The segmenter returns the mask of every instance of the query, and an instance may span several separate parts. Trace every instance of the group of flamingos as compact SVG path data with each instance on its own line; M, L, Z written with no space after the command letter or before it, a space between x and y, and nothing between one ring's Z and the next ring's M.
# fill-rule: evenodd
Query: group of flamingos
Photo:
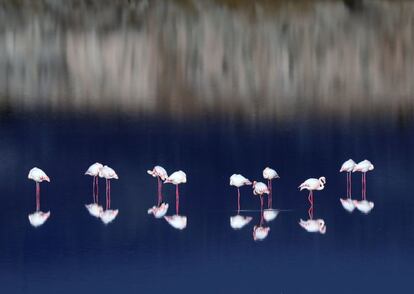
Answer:
M261 207L260 223L253 228L253 239L257 241L264 240L268 235L270 228L264 224L275 219L280 211L272 208L272 180L280 178L278 174L274 169L267 167L263 170L263 177L268 183L251 181L240 174L233 174L230 178L230 185L237 187L237 214L230 217L230 226L237 231L250 223L253 217L241 215L240 196L240 187L251 184L254 196L259 196ZM176 171L168 176L167 171L162 166L156 166L151 170L147 170L148 174L157 179L157 204L146 211L157 219L164 218L174 229L183 230L187 225L187 217L179 214L179 185L187 182L187 176L182 170ZM84 174L93 177L92 193L93 202L84 206L92 216L100 219L105 225L111 222L118 216L119 210L111 208L110 180L119 178L115 171L109 166L98 163L93 163ZM340 202L345 210L352 213L355 208L366 215L374 208L374 203L366 200L366 173L374 169L373 164L366 159L356 164L351 158L342 164L340 172L347 172L347 193L346 198L340 198ZM308 179L299 185L300 192L305 189L309 191L308 199L310 206L308 212L309 220L300 219L299 225L308 232L326 234L326 225L324 219L314 219L314 198L313 191L319 191L324 189L326 182L326 177ZM35 227L42 226L50 216L50 211L44 213L40 209L40 183L44 181L50 182L50 178L41 169L34 167L29 172L28 178L36 182L36 211L28 216L30 224ZM166 215L169 207L168 203L163 201L162 188L163 183L176 185L176 205L175 214L170 216ZM351 178L353 172L362 172L362 200L352 199L352 182ZM99 203L98 192L99 178L105 178L106 184L106 201L105 210ZM267 193L267 208L264 210L264 197Z

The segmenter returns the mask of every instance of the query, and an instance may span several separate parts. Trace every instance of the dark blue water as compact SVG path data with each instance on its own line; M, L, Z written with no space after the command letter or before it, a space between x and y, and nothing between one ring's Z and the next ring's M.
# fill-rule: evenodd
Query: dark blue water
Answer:
M412 154L414 147L414 123L385 120L360 120L352 122L338 122L330 120L260 123L250 124L237 121L207 117L200 120L159 120L151 118L56 117L41 115L2 116L0 127L0 181L2 208L0 219L0 277L2 293L72 293L76 291L96 293L162 293L343 293L402 293L411 288L412 266L414 259L414 201L411 190L414 161ZM267 166L275 168L281 177L274 185L274 207L285 210L270 225L270 235L262 242L253 242L252 227L259 222L259 212L249 212L255 218L250 225L239 231L230 229L229 216L236 214L236 190L228 185L230 174L241 173L251 179L261 179L262 169ZM156 164L164 166L168 172L181 169L187 173L188 183L181 186L180 212L188 216L188 227L182 231L175 230L164 221L148 216L146 210L156 202L156 180L145 173ZM109 165L117 171L120 179L112 182L112 207L121 210L115 222L106 226L88 214L83 205L91 202L91 178L82 174L96 160ZM356 211L350 215L340 205L339 198L346 195L346 176L338 173L341 163L349 158L359 161L367 158L375 164L375 170L367 175L367 198L375 203L375 208L368 216ZM297 187L304 179L321 176L327 177L326 189L315 194L315 217L323 218L328 226L326 235L309 234L298 226L298 219L307 217L308 204L306 191L298 192ZM35 209L35 184L26 177L32 166L43 168L52 180L41 185L41 210L51 210L51 217L43 226L36 229L30 226L26 216ZM242 191L242 208L257 210L261 204L247 186ZM172 209L174 205L174 186L164 185L164 196ZM353 196L359 199L361 186L359 174L353 176ZM100 190L104 190L104 182L100 181Z

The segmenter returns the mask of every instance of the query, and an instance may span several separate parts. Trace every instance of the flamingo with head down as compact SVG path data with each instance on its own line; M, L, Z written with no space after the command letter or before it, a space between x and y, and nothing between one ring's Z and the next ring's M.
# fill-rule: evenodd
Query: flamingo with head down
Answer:
M117 216L119 212L119 210L118 209L114 210L111 209L111 199L110 184L110 180L113 179L119 179L118 175L116 173L113 169L106 165L99 171L99 177L105 178L106 182L106 208L105 210L101 212L99 216L103 223L107 224L113 221Z
M176 214L171 216L164 216L164 219L174 228L181 230L185 229L187 225L187 217L185 216L179 215L179 185L187 182L187 177L185 173L180 170L173 173L165 179L164 184L168 183L172 184L176 186Z
M233 216L230 217L230 224L232 228L237 230L242 228L249 223L252 219L252 218L253 217L240 215L240 187L244 186L245 185L252 185L252 183L246 178L240 174L233 174L230 178L230 185L233 186L237 187L238 197L238 202L237 215Z
M98 187L99 183L98 184L99 173L103 166L102 164L97 162L93 164L89 167L85 173L85 175L88 175L93 177L93 183L92 187L93 191L93 203L84 205L86 208L92 216L99 218L100 215L103 211L103 207L99 205L98 193L99 191Z
M368 214L374 207L374 203L370 201L367 201L366 196L366 173L370 171L374 170L374 165L368 160L364 160L360 162L354 167L353 172L361 172L362 174L362 199L361 201L353 200L353 203L358 210L365 214Z
M36 211L33 213L28 215L28 217L29 221L32 226L37 227L43 225L49 217L50 215L50 211L46 212L44 212L40 211L40 183L44 181L50 182L50 178L48 177L44 171L36 167L35 167L30 170L28 175L28 179L34 180L36 183Z
M255 195L259 195L261 204L261 213L260 224L253 227L253 238L255 241L259 241L263 240L267 237L271 227L267 227L263 225L264 218L263 209L263 194L268 194L269 196L270 191L267 185L261 182L258 182L254 181L253 184L253 194Z
M157 178L158 194L158 204L148 209L148 214L153 214L155 218L161 218L165 216L168 210L169 204L162 201L162 181L164 181L167 179L168 175L165 169L161 166L156 166L151 170L149 170L146 172L152 176Z
M279 210L273 209L272 206L272 199L273 195L272 180L280 178L278 174L274 169L267 167L263 170L263 176L265 180L266 178L268 182L267 184L269 188L268 203L268 208L264 210L263 214L264 218L267 222L274 220L277 216L279 212Z
M347 195L346 199L344 199L340 198L340 201L344 209L348 211L348 212L352 212L355 208L354 204L353 203L351 193L352 195L352 172L356 165L356 164L352 159L348 159L350 160L345 161L342 165L339 172L346 172L347 174Z

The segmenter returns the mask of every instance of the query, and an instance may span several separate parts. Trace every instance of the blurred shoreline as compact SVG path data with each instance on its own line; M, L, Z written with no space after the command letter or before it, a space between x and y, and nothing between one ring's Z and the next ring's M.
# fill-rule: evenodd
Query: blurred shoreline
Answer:
M242 118L244 120L294 120L299 116L324 116L347 120L357 117L381 116L399 119L412 119L414 111L414 54L414 2L377 0L355 1L212 1L167 1L0 1L0 111L17 112L31 112L35 111L162 115L174 117L203 117L207 114Z

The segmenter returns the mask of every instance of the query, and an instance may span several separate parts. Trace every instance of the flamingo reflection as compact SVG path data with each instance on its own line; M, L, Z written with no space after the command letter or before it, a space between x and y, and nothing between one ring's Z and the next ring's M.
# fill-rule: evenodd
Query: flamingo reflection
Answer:
M230 217L230 224L233 229L240 229L242 228L249 223L252 219L252 218L253 217L240 215L240 187L244 186L245 185L252 185L252 183L246 178L240 174L233 174L230 178L230 185L233 186L237 187L238 197L238 202L237 215L233 216Z
M356 165L356 164L352 159L348 159L350 160L345 161L342 165L339 172L346 172L347 176L347 196L345 199L341 198L340 197L340 201L344 209L349 212L353 212L355 208L354 204L352 200L352 172Z
M164 218L173 228L181 230L185 229L187 225L187 218L188 217L179 215L179 184L182 184L187 182L187 178L185 173L180 170L173 173L165 179L164 183L170 183L175 185L176 187L176 214L171 216L164 216Z
M50 178L46 175L44 171L36 167L35 167L30 170L28 175L28 179L34 180L36 183L36 211L33 213L28 215L28 218L30 223L33 227L37 227L43 225L49 217L50 215L50 211L46 212L42 212L40 209L40 183L44 181L50 182Z
M85 206L86 208L92 216L99 218L100 215L103 211L103 207L99 205L98 192L98 188L99 182L98 184L99 171L103 168L102 164L97 162L97 163L92 164L87 170L84 175L87 175L92 176L93 182L92 188L93 196L93 203L87 204Z
M152 170L148 170L147 173L157 178L157 185L158 189L157 193L158 197L157 196L158 201L156 207L155 205L147 210L148 214L153 214L155 218L161 218L165 216L167 212L169 207L168 203L163 202L162 199L162 181L165 181L168 176L168 175L165 169L161 166L155 166Z
M361 201L353 200L353 203L358 210L365 214L368 214L374 207L374 203L366 200L366 172L374 170L374 165L368 160L364 160L360 162L354 167L353 172L361 172L362 174L362 199Z
M323 219L319 219L315 220L313 218L314 205L313 198L313 191L318 190L318 191L323 190L326 183L326 177L320 177L319 179L313 178L308 179L302 183L299 187L300 191L305 189L309 191L308 201L310 202L310 207L308 211L309 219L305 220L300 219L299 224L304 229L309 232L318 232L322 234L326 234L326 225Z

